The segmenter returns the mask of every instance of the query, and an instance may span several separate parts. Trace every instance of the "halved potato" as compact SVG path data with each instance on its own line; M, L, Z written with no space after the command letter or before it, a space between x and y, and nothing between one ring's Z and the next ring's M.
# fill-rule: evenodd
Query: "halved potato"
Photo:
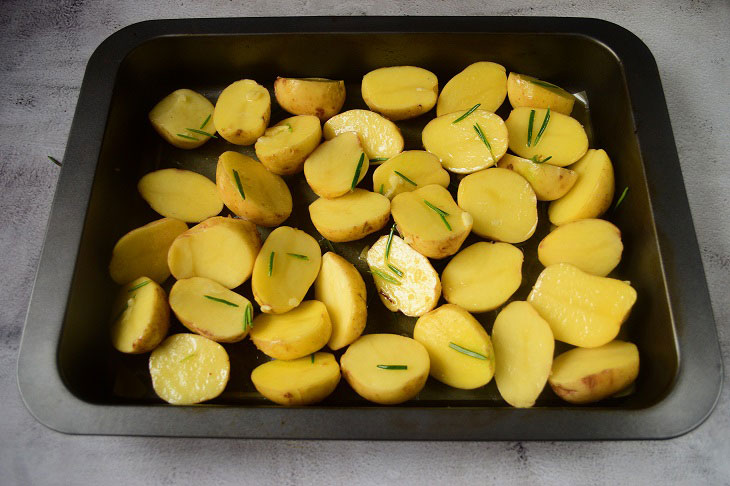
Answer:
M359 136L367 158L372 159L391 158L401 152L404 146L404 141L399 129L393 122L374 112L366 110L355 109L341 113L329 119L323 126L323 133L326 140L330 140L336 136L346 132L355 132Z
M393 334L369 334L361 337L348 347L341 359L342 374L351 387L363 398L376 403L388 405L402 403L415 397L425 385L429 372L429 355L424 346L413 339Z
M217 342L231 343L240 341L248 335L253 322L253 307L248 299L210 279L198 277L179 280L172 287L169 298L170 306L181 323L191 331Z
M394 66L376 69L366 74L362 79L361 90L363 99L370 109L382 114L392 120L401 120L415 117L427 112L433 108L437 101L438 89L438 78L432 73L422 68L411 66Z
M221 394L227 385L230 374L230 363L228 355L223 346L202 336L193 334L174 334L164 341L150 354L149 367L154 390L160 398L173 405L191 405L212 399Z
M286 226L281 226L271 231L255 261L252 278L252 288L255 299L261 307L261 311L265 313L279 314L289 311L299 305L319 273L321 260L321 250L316 240L303 231Z
M550 201L558 199L562 197L573 187L578 177L577 173L572 170L552 165L542 162L537 163L533 161L509 154L505 154L505 156L498 162L497 167L511 170L519 174L529 182L535 193L538 200L543 201Z
M335 198L343 195L354 189L367 173L369 166L368 158L364 153L358 134L351 132L345 132L323 143L310 154L304 163L304 173L307 183L318 196L328 198Z
M477 109L460 120L468 112L463 110L443 115L430 121L424 128L422 134L422 142L426 150L437 156L444 168L451 172L462 174L469 174L493 166L506 153L508 144L508 132L505 123L498 115L481 109Z
M506 302L519 287L522 281L522 266L524 258L522 251L508 243L501 243L477 242L464 249L454 256L444 269L441 278L443 289L443 294L446 301L459 306L471 312L486 312L497 308Z
M507 93L512 107L551 108L553 111L567 115L571 114L575 100L574 96L560 87L527 75L511 72L507 80Z
M458 188L457 198L459 206L473 216L473 232L482 237L510 243L517 243L527 240L533 235L537 225L537 198L531 186L524 178L512 171L500 168L493 168L470 174L462 179Z
M427 258L412 248L396 235L392 236L389 252L388 243L389 237L384 235L367 251L367 262L380 298L386 308L394 312L399 310L408 316L421 316L435 307L441 294L441 283L437 274Z
M220 213L223 208L223 203L219 196L214 183L206 177L195 172L171 168L154 171L143 176L138 183L138 190L143 199L157 212L162 216L176 219L187 222L199 222Z
M361 189L354 189L353 191L334 199L319 198L309 205L309 211L312 222L319 233L327 239L334 242L346 242L358 240L370 234L383 228L389 220L391 203L386 196Z
M427 349L430 360L430 373L432 377L452 387L463 389L473 389L486 385L493 377L495 368L494 361L494 354L489 336L480 323L468 312L457 305L446 304L418 318L413 331L413 337Z
M261 247L261 241L256 226L248 221L226 217L213 217L191 228L177 237L169 248L167 260L170 271L176 279L184 279L194 277L203 277L213 280L230 289L240 286L251 276L255 259Z
M331 323L325 304L316 300L309 300L302 303L290 311L280 314L261 314L254 320L254 328L251 333L251 339L258 349L267 355L275 359L290 360L309 355L319 350L326 345L330 338L332 329Z
M401 193L415 190L419 187L435 184L445 187L449 186L450 178L449 173L443 169L439 160L436 156L428 152L420 150L413 150L403 152L388 160L374 170L373 177L373 190L391 199Z
M238 145L251 145L263 134L270 120L271 102L268 90L255 81L249 79L245 79L233 83L222 91L216 103L213 116L215 126L222 137L229 142Z
M170 218L164 218L152 222L128 232L118 240L114 247L109 267L110 276L117 284L124 285L142 276L146 276L159 283L164 282L170 275L167 260L168 251L175 238L189 228L184 222Z
M169 330L169 310L165 291L155 282L146 276L134 280L120 289L112 309L112 316L111 337L113 346L120 352L136 354L151 351L163 340Z
M435 184L422 187L414 191L400 194L392 200L391 211L396 224L406 243L423 255L437 259L444 258L457 252L471 230L473 221L472 216L457 205L447 189Z
M320 402L334 391L340 380L340 368L334 356L329 353L319 352L308 356L291 361L273 360L258 366L251 372L251 379L256 389L266 398L280 405L289 406L301 406Z
M540 243L538 247L538 257L541 263L546 267L556 263L569 263L574 265L585 272L598 276L607 276L620 262L623 247L620 230L615 226L607 221L596 219L585 219L572 222L558 227L546 236Z
M183 149L193 149L199 147L209 140L210 136L200 133L201 131L211 135L216 134L216 129L211 119L214 109L213 104L202 95L189 89L178 89L161 100L149 113L148 117L152 125L159 135L174 146Z
M318 145L322 137L320 122L317 117L308 115L288 117L267 130L255 143L255 149L256 155L263 165L271 172L281 175L290 175L301 171L306 158Z
M480 109L492 112L496 111L503 103L507 94L507 77L505 67L492 62L477 62L470 65L451 79L444 87L438 99L437 110L437 116L439 116L461 110L466 110L477 104L481 104Z
M268 171L262 164L251 158L236 152L226 151L219 158L216 173L216 182L220 196L225 204L233 213L242 218L261 226L273 227L278 225L288 218L292 210L292 198L288 187L282 178Z
M339 112L343 105L346 97L346 91L344 81L340 80L332 80L321 78L289 78L277 77L274 86L276 100L283 109L295 115L310 115L317 116L321 121L325 121Z

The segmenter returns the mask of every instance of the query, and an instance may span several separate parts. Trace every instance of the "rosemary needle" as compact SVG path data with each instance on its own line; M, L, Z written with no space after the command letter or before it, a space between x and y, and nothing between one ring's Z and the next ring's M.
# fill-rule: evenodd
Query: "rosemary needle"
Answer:
M451 226L448 222L446 218L449 214L434 205L428 201L424 199L424 202L427 206L438 214L445 225L449 231L453 231Z
M537 146L548 124L549 123L551 111L549 107L547 110L540 129L538 132L537 137L536 135L534 146Z
M370 162L381 162L386 161L389 159L386 157L377 157L369 159Z
M477 109L479 108L480 104L481 103L478 103L468 110L462 115L452 122L452 124L455 124L461 121L467 117L471 114Z
M253 328L253 312L252 305L249 303L246 307L245 312L244 310L243 328L244 332L249 328Z
M416 183L406 176L400 172L398 171L394 171L395 174L407 182L417 187L417 183Z
M269 277L272 276L274 266L275 252L272 251L270 254L269 258L268 271L268 275Z
M47 156L53 163L59 166L62 166L62 163L55 158L51 156Z
M532 139L533 129L535 114L535 110L531 110L530 112L528 125L527 140L527 146L530 147L531 145Z
M354 189L359 181L359 178L364 161L365 155L366 154L362 153L358 162L353 179L351 185L351 190L355 190Z
M208 295L204 295L204 297L210 300L228 305L229 306L236 307L240 307L236 304L227 300L215 297Z
M199 139L195 137L190 136L183 134L178 133L177 136L183 138L196 141L199 141Z
M629 188L627 185L622 192L615 205L613 211L615 211L623 201L625 198L629 189Z
M207 124L211 117L210 113L205 119L204 121L199 128L202 130Z
M491 144L490 144L483 131L478 123L476 123L473 127L479 137L488 149L493 162L496 162L496 159L492 150Z
M388 370L407 370L407 365L389 365L379 364L378 363L377 368Z
M391 263L387 263L388 268L395 274L399 277L401 277L403 276L403 272Z
M239 175L237 170L233 169L233 173L236 184L239 192L243 199L245 200L246 198L241 182Z
M487 360L488 358L481 354L462 347L452 342L449 342L449 347L459 352L469 356L475 358L482 360Z
M147 280L145 281L140 283L128 289L128 292L132 292L150 283L151 281L152 280Z
M387 262L389 258L392 242L393 237L396 226L397 225L393 224L390 230L386 245L385 254L385 261Z
M309 257L305 255L293 253L288 253L286 254L297 259L304 260L309 260Z
M204 135L211 138L218 138L218 136L202 130L190 128L186 128L188 131L199 134Z
M388 274L377 269L372 269L371 268L370 273L386 281L395 285L401 285L401 282L396 279Z

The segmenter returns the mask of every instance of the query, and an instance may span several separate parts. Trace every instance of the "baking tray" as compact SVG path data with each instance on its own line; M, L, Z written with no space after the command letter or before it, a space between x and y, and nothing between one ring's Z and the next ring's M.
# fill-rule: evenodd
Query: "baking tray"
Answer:
M163 20L138 23L114 33L97 48L87 66L55 196L23 336L17 378L26 405L39 422L66 433L267 438L498 440L665 438L680 435L699 425L714 408L722 383L722 367L716 330L661 83L653 56L640 39L619 26L597 19L521 17L311 17ZM562 402L547 388L533 409L511 409L499 397L494 383L473 391L453 390L431 379L417 398L400 406L384 407L363 401L344 383L321 405L288 409L272 405L255 392L247 372L263 358L249 342L227 345L232 363L231 381L221 397L201 406L175 407L164 404L151 393L145 356L125 356L112 350L108 336L109 307L117 288L108 278L107 267L113 243L127 231L157 218L136 192L136 181L145 173L161 167L185 167L214 178L216 156L231 146L218 139L191 153L174 149L153 133L145 114L163 95L182 86L198 90L213 98L234 79L253 78L270 87L276 76L316 76L347 80L348 107L365 107L358 93L361 75L377 67L408 64L430 69L443 84L468 64L487 59L582 93L587 103L578 105L575 115L588 126L592 147L605 148L615 164L617 192L628 186L631 191L619 210L606 215L622 229L626 252L614 275L632 282L639 299L620 336L638 344L642 364L637 384L628 393L591 406L575 407ZM376 299L371 302L367 332L411 333L414 320L384 311ZM523 285L514 298L524 298L540 270L534 254L536 244L549 229L543 206L538 234L521 247L526 255ZM313 232L305 205L313 196L301 179L288 178L297 205L288 223ZM409 148L420 148L420 130L433 113L400 124ZM363 270L357 256L368 240L335 247ZM489 332L496 313L478 316ZM283 111L274 105L272 122L284 117Z

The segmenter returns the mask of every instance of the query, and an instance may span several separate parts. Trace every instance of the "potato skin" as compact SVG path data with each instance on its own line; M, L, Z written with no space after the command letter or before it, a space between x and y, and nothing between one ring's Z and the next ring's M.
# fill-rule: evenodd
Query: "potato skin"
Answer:
M522 176L529 182L535 193L539 201L552 201L563 197L573 186L577 180L578 176L573 170L551 165L547 163L536 163L530 160L509 154L506 154L497 164L498 168L503 168L514 171Z
M214 107L212 103L202 95L189 89L178 89L164 98L149 112L148 117L153 127L162 138L175 147L188 150L198 148L207 142L211 138L204 135L188 131L188 127L202 130L214 135L216 130L211 118L201 127L202 123L210 116L212 118ZM179 133L192 137L191 138L179 137Z
M429 111L435 106L438 94L438 78L432 73L422 68L411 66L391 66L377 69L366 74L362 79L361 90L363 99L370 109L381 114L394 121L416 117Z
M220 213L223 207L215 185L210 179L196 172L172 168L150 172L140 179L137 186L139 192L142 197L158 214L190 223L197 223Z
M473 63L449 80L443 88L437 103L437 117L460 110L467 110L478 103L482 104L481 109L494 113L503 103L507 94L507 80L506 69L501 65L491 62L482 61Z
M319 119L314 116L302 115L288 118L267 129L264 134L255 143L256 156L267 169L277 175L291 175L302 171L305 159L318 145L322 137L322 133ZM277 135L281 136L281 131L292 133L298 137L293 140L277 140Z
M297 115L311 115L316 116L323 122L340 112L345 100L346 94L344 80L331 80L320 78L293 78L277 77L274 85L275 97L280 106L290 113Z
M510 103L513 108L520 107L549 108L553 111L567 115L571 114L575 100L574 96L563 89L553 85L555 87L549 87L545 82L533 77L522 74L511 72L508 77L507 82L507 92Z
M244 79L233 83L224 89L217 100L213 114L213 119L219 134L228 142L238 145L251 145L263 134L270 121L271 107L269 91L254 80Z
M165 337L169 329L169 309L167 305L167 296L164 290L158 284L148 277L141 277L120 288L114 307L114 316L118 316L113 323L110 331L113 346L120 352L132 354L139 354L153 351ZM148 287L143 291L153 293L152 311L141 333L136 333L132 340L127 339L125 325L131 325L121 319L131 296L140 291L144 287Z
M356 188L351 192L335 199L318 198L309 207L310 218L319 233L327 239L333 242L347 242L359 240L370 234L383 228L390 219L390 208L391 204L387 197L376 193Z
M340 367L332 354L321 352L290 361L276 360L267 362L255 368L251 374L251 379L258 392L268 399L280 405L287 406L298 406L307 405L321 401L331 394L336 388L340 380Z

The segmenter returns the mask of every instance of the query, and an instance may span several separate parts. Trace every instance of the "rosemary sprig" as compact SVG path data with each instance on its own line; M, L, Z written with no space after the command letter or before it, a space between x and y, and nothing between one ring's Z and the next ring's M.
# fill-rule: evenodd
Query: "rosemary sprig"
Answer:
M403 272L391 263L387 263L388 268L395 274L399 277L403 277Z
M129 304L127 301L124 306L113 319L112 322L115 322L119 320L127 309L129 308Z
M483 131L478 123L476 123L473 127L477 134L481 140L489 150L492 161L496 162L496 159L492 150L491 144L490 144Z
M532 139L533 129L535 114L535 110L531 110L530 112L528 125L527 140L527 146L530 147L531 145Z
M407 365L389 365L379 364L378 363L377 368L388 370L407 370Z
M407 182L417 187L417 183L416 183L406 176L400 172L398 171L394 171L395 174Z
M397 225L393 224L390 230L386 245L385 254L385 261L387 262L389 258L392 242L393 237L396 226Z
M288 253L286 254L297 259L309 261L309 257L305 255L293 253Z
M536 164L542 164L548 161L548 160L552 158L552 156L549 156L544 159L540 159L538 155L534 155L530 160Z
M548 108L540 129L538 132L537 137L536 135L534 146L537 146L548 124L549 123L551 110Z
M377 269L370 269L369 273L370 273L386 281L395 285L401 285L401 282L388 274L381 271Z
M275 252L271 251L269 258L268 269L268 276L271 277L273 272L275 255Z
M379 190L379 193L382 195L384 195L384 183L381 183Z
M151 281L152 280L147 280L145 281L140 283L134 286L127 290L130 292L130 293L150 283Z
M206 136L212 138L218 138L218 136L202 130L190 128L186 128L186 130L187 130L194 133Z
M228 305L229 306L235 307L239 307L239 305L224 299L219 298L208 295L204 295L204 297L210 300Z
M205 119L204 121L199 128L202 130L207 124L211 117L210 113Z
M185 357L179 361L181 363L189 359L195 355L196 353L197 352L193 352Z
M243 329L244 333L248 328L253 328L253 311L252 304L248 303L244 312L243 325Z
M243 199L245 200L246 198L241 182L239 175L237 170L233 169L233 173L236 184L239 192Z
M179 134L176 134L178 137L191 140L198 141L199 141L199 139L195 137L190 136L183 134L177 133Z
M627 185L622 192L622 193L618 199L613 209L614 212L624 200L628 192L629 188Z
M351 185L351 190L355 190L354 189L359 181L359 178L364 161L365 155L366 154L362 153L358 162L353 179Z
M427 206L438 214L445 225L449 231L453 231L451 226L448 222L446 218L449 214L434 205L428 201L424 199L423 201Z
M449 347L459 352L474 358L482 360L487 360L488 358L481 354L471 350L462 347L452 342L449 342Z
M455 124L463 120L471 114L477 109L479 108L480 104L481 103L478 103L465 112L465 113L452 122L452 124Z
M381 162L389 160L389 158L385 157L377 157L369 159L370 162Z
M58 166L62 166L62 163L55 158L51 156L47 156L52 162Z

